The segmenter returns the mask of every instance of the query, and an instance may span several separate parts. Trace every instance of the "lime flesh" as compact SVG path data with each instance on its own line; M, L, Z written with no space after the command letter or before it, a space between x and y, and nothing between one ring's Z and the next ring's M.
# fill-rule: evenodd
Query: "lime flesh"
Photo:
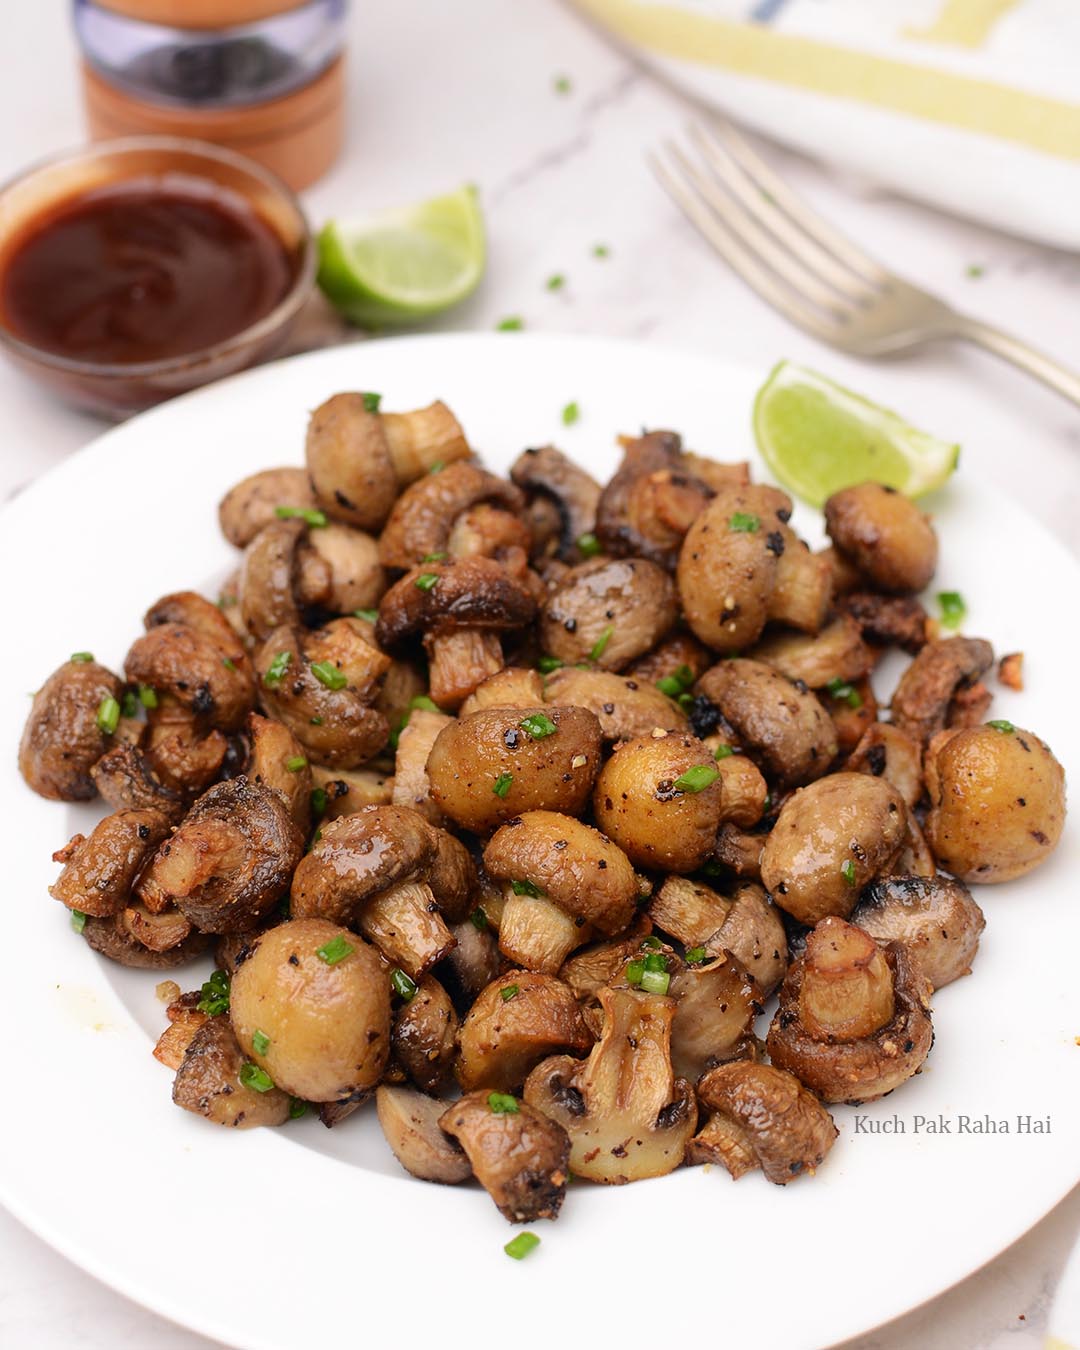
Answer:
M760 453L779 482L811 505L821 507L827 498L841 488L865 481L877 481L915 498L942 486L957 466L960 448L913 427L896 414L840 386L820 374L788 362L778 363L754 399L754 431Z
M404 323L434 315L461 301L474 290L483 273L486 253L483 220L475 188L466 186L453 193L414 206L379 212L347 223L331 221L320 232L318 284L332 304L349 319L360 324Z

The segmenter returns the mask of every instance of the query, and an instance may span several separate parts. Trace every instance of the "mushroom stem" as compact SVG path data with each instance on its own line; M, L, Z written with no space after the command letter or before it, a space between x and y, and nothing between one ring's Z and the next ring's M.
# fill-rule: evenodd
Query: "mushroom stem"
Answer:
M800 1014L804 1025L812 1036L843 1041L853 1041L873 1034L894 1016L895 1006L892 974L879 945L864 931L836 917L829 917L820 922L807 938L803 984L800 994Z
M452 950L457 943L440 916L431 888L423 883L405 882L374 896L363 905L359 915L359 927L363 934L381 950L385 956L414 979L425 973Z
M499 925L499 948L506 957L529 970L550 974L557 973L566 957L589 938L590 931L547 897L516 894L509 885L503 889L506 899Z
M404 413L386 413L381 416L382 427L395 473L402 485L409 484L428 472L437 464L446 464L467 457L471 453L460 424L446 405L438 400L427 407Z
M441 708L456 709L486 679L503 669L504 663L500 636L495 632L467 628L462 630L431 637L425 643L430 661L429 684L431 697Z

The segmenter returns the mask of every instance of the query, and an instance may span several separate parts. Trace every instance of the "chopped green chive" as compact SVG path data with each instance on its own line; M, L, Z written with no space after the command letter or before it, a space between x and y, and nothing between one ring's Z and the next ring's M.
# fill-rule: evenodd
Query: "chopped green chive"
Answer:
M292 506L280 506L275 509L275 514L279 519L300 518L311 528L319 528L327 526L328 519L324 512L318 509L304 508Z
M511 1094L496 1092L491 1092L488 1096L488 1105L494 1114L519 1114L519 1105L517 1099Z
M542 896L545 893L533 883L527 880L512 880L511 885L514 894L528 896L534 898Z
M524 718L519 724L533 740L541 740L556 733L557 727L553 720L543 713L534 713Z
M217 1016L228 1012L230 1003L230 978L224 970L216 969L201 987L201 996L197 1006L197 1010L211 1016Z
M253 1063L246 1063L241 1066L239 1073L239 1082L245 1087L263 1093L273 1090L275 1085L270 1075Z
M450 555L445 551L440 551L426 554L421 561L425 563L446 561Z
M607 647L614 633L614 625L608 625L603 631L590 651L589 658L594 662L599 661Z
M93 653L88 651L79 651L71 654L70 661L77 664L93 662L94 658Z
M576 541L576 546L584 558L588 559L596 556L601 553L602 547L595 533L585 532Z
M856 871L854 863L851 859L846 859L842 864L840 870L845 883L850 887L854 887L856 883Z
M270 1039L262 1030L256 1030L252 1036L252 1044L254 1052L264 1056L270 1045Z
M500 992L502 1001L507 1002L512 1001L520 992L520 986L516 984L512 984L502 988Z
M564 275L558 273L550 276L546 282L546 288L550 291L556 291L561 289L565 286L566 279Z
M117 728L121 713L120 703L111 695L107 695L99 705L96 716L96 724L101 731L108 735L114 734Z
M560 75L554 78L553 83L554 90L558 93L564 95L569 93L573 87L570 78L565 75Z
M410 709L416 709L439 713L442 711L434 701L428 695L417 695L410 700Z
M719 770L713 765L693 765L676 779L673 785L676 791L686 793L698 793L710 786L719 776Z
M233 594L222 593L219 597L216 603L219 608L224 610L237 604L237 596Z
M734 751L730 745L722 744L717 747L714 757L717 761L721 761L733 755Z
M952 629L956 629L960 627L966 617L967 609L964 599L959 592L940 592L937 597L942 616L941 621L943 626Z
M520 331L524 328L524 322L520 316L508 316L499 321L496 326L496 330L505 332Z
M310 667L312 673L324 686L333 691L341 690L347 686L349 680L331 661L313 662Z
M134 691L129 690L124 692L122 699L122 715L126 718L133 718L137 716L141 705Z
M375 609L358 609L353 611L354 617L369 623L374 624L378 618L378 611Z
M77 933L81 934L84 930L87 918L87 916L84 912L77 910L72 910L70 913L70 921L72 929Z
M509 773L503 772L495 779L492 790L496 796L505 799L509 792L513 781L513 776Z
M489 925L486 913L482 907L478 907L472 911L469 917L471 923L476 930L482 932L487 930Z
M311 790L310 798L311 810L316 820L320 819L324 815L327 808L328 800L328 796L325 790L321 787L317 787Z
M410 1002L416 995L418 991L418 986L404 970L396 968L391 971L390 978L391 985L395 993L405 1002Z
M684 958L687 964L692 965L697 965L705 962L707 955L706 948L700 945L687 950Z
M377 393L365 392L362 397L365 410L372 413L379 413L382 395Z
M1009 721L1005 719L996 719L987 722L987 725L1006 735L1010 735L1014 733L1016 729L1014 725Z
M654 936L648 936L641 941L640 946L642 950L657 951L662 950L663 945L661 941Z
M291 757L285 761L285 766L286 770L292 773L297 773L307 766L308 762L305 756L301 755L297 755Z
M641 985L645 972L645 960L642 958L636 958L629 961L626 966L625 974L627 981L631 986L638 987Z
M652 951L644 958L645 970L646 973L661 973L667 971L667 957L660 951Z
M309 724L315 726L320 726L324 725L324 719L320 716L314 716L309 719Z
M596 243L592 249L592 256L598 259L605 259L609 258L611 254L611 250L609 246L603 243Z
M435 475L443 471L445 467L445 461L438 460L431 465L428 471L429 475Z
M235 663L230 657L225 657L222 661L223 666L230 671L236 671L237 668Z
M694 682L694 672L685 664L678 667L675 672L656 681L656 687L665 694L676 699L681 699Z
M549 655L544 655L539 658L537 665L538 669L541 673L548 674L562 667L564 663L557 658Z
M659 971L646 969L641 978L640 987L645 992L658 995L666 995L669 989L671 976L667 971Z
M979 264L969 264L966 269L966 274L969 278L978 279L982 277L985 273L985 267Z
M526 1231L518 1234L507 1243L502 1250L514 1260L522 1260L540 1245L541 1239L534 1233Z
M338 935L316 949L316 956L327 965L336 965L345 959L354 952L355 948L344 936Z
M263 677L263 683L268 688L276 688L280 683L291 663L292 655L290 651L280 651L274 657Z
M158 705L158 700L156 692L152 687L145 685L140 685L138 689L138 697L144 708L149 709L155 709Z
M827 682L826 689L835 700L845 701L852 709L859 709L863 704L862 696L851 684L838 677Z
M432 573L422 573L415 580L415 586L425 592L429 592L435 587L439 580L439 575Z
M307 1102L300 1098L294 1097L290 1100L289 1115L289 1119L297 1119L301 1118L307 1114L308 1106Z
M750 513L736 512L729 518L729 528L731 532L746 533L755 533L759 531L761 522L758 516Z
M579 404L575 401L570 401L562 408L561 419L565 426L571 426L580 420L580 409Z

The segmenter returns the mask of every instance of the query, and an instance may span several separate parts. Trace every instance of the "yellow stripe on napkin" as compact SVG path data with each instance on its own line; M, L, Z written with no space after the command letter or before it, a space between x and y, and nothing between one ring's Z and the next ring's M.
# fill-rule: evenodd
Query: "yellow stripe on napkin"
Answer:
M635 0L574 0L579 7L623 39L663 56L726 69L827 95L847 97L898 112L1016 142L1065 159L1080 159L1080 107L980 80L863 53L753 25Z

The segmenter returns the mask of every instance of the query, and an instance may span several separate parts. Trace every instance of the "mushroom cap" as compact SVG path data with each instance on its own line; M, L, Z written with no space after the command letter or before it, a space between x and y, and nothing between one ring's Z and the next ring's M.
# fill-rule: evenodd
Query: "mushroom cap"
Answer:
M673 625L677 616L675 588L668 574L658 565L643 558L614 559L598 557L571 568L551 593L541 615L540 630L544 649L568 664L588 658L603 669L616 671L647 652Z
M656 727L668 731L685 731L689 729L689 721L678 705L651 682L599 669L582 669L572 666L558 669L547 678L544 688L544 700L552 705L575 706L589 709L599 720L602 737L609 742L649 735Z
M159 811L149 810L119 810L97 822L89 837L78 835L54 859L65 863L64 870L48 889L50 894L70 909L101 917L116 913L130 903L131 888L144 863L169 831L169 819Z
M424 818L410 808L391 806L369 806L351 815L341 816L322 827L320 838L296 868L291 886L291 912L295 918L318 917L338 922L349 922L366 900L403 882L427 876L436 854L436 835Z
M313 494L319 506L331 517L364 530L377 529L383 524L397 496L399 485L381 417L366 408L363 393L348 392L335 395L316 408L310 418L306 441L306 459Z
M922 591L934 576L938 554L937 537L928 519L911 500L894 489L870 480L835 492L826 502L824 509L826 529L836 548L856 565L881 590L901 593Z
M520 489L471 461L459 459L436 474L428 474L411 484L396 501L379 539L379 557L384 567L406 569L412 568L430 555L447 551L455 519L481 502L495 503L518 516L524 510L525 500Z
M580 561L582 555L577 545L582 536L594 531L601 488L588 473L555 447L548 445L543 447L526 449L511 467L510 477L516 485L553 503L557 510L560 524L557 557L568 563Z
M524 970L510 972L492 982L479 994L463 1021L459 1037L460 1053L457 1076L464 1092L482 1088L513 1092L521 1087L532 1068L544 1058L557 1053L584 1054L594 1042L573 992L566 984L551 975Z
M139 941L124 923L122 914L101 918L87 916L82 936L92 950L126 967L141 969L169 969L189 964L207 949L211 940L209 935L194 930L181 943L163 951L152 950Z
M963 882L943 875L880 878L864 889L850 920L880 942L900 941L916 954L923 971L936 990L969 972L985 925L983 912Z
M297 519L275 520L255 535L245 549L240 569L239 584L240 613L245 627L257 641L261 641L277 627L299 623L299 608L294 589L298 565L297 552L306 535L304 521Z
M279 507L310 509L316 507L307 472L302 468L290 466L263 470L245 478L233 486L222 499L218 507L219 522L226 539L238 548L245 548L262 528L276 519L276 512Z
M92 766L109 748L110 738L96 723L101 702L109 696L120 701L123 687L118 677L97 662L66 662L58 668L36 692L19 746L19 769L25 781L38 795L55 800L76 801L89 800L97 794L91 775Z
M381 601L375 636L379 645L388 651L419 635L436 636L465 628L504 631L524 626L534 618L537 604L527 587L497 562L479 555L441 562L426 563L412 569L388 590ZM437 582L422 587L418 581L425 576L436 576Z
M383 1084L376 1089L375 1099L377 1115L385 1137L392 1151L405 1170L420 1179L445 1184L459 1184L473 1174L467 1155L440 1129L438 1122L446 1109L446 1104L411 1088Z
M991 644L983 639L954 636L927 643L904 672L893 695L891 706L893 723L924 747L932 736L944 728L950 703L961 684L971 684L991 666L994 656Z
M484 850L484 866L489 875L498 880L528 882L571 915L607 934L614 934L626 926L632 917L640 889L631 863L623 851L595 829L570 816L541 810L526 812L498 829Z

